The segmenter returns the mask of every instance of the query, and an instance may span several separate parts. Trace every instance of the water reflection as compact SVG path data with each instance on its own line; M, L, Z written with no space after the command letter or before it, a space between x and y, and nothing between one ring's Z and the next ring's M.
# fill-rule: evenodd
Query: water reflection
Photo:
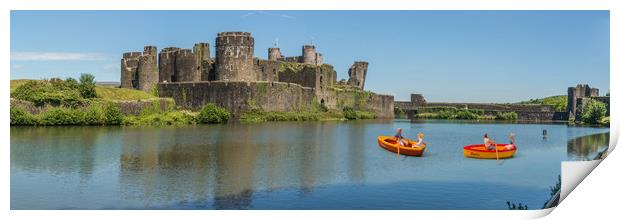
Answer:
M588 158L597 152L596 146L606 146L609 139L608 129L568 127L564 125L540 124L410 123L406 121L363 121L359 122L342 122L237 124L155 128L109 127L11 127L11 209L300 209L409 209L426 208L465 209L470 208L503 209L507 200L517 200L531 204L544 203L548 197L547 186L555 183L560 168L559 161L577 158ZM498 137L512 131L517 134L520 149L519 156L498 165L494 161L474 160L462 157L462 144L479 141L480 133L488 132ZM378 147L376 141L377 134L391 134L400 126L408 136L423 131L431 145L423 158L399 157ZM461 189L463 183L479 186L463 194ZM549 138L545 141L540 138L542 129L549 129ZM470 172L482 168L487 172ZM591 135L571 140L566 140L585 135Z
M567 153L568 157L572 160L592 160L603 151L607 150L610 138L610 132L605 132L607 133L603 133L588 135L572 139L567 144Z

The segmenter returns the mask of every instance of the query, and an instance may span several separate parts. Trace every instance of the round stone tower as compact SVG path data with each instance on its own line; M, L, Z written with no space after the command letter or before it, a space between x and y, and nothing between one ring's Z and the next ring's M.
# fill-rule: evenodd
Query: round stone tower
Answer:
M317 61L317 56L316 52L315 47L314 45L304 45L302 49L303 63L306 64L317 64L316 59Z
M272 61L276 61L282 57L282 55L280 49L281 48L268 48L268 60Z
M157 48L154 46L145 46L143 54L139 57L138 72L138 89L143 91L150 92L156 85L159 80L159 74L157 58Z
M198 66L199 68L199 63L197 60L196 56L191 49L181 49L177 52L175 60L176 76L176 80L179 82L196 81L200 81L200 76Z
M258 81L257 76L254 72L253 64L254 40L250 33L246 32L220 32L216 39L216 80L233 81Z

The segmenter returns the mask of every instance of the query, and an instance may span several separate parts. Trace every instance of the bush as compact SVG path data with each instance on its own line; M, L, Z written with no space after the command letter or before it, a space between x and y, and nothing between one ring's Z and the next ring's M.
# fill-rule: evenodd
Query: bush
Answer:
M357 111L350 107L344 107L343 110L343 114L344 118L348 120L365 119L372 119L376 118L376 117L375 113L371 112L363 111Z
M16 88L11 94L11 98L33 102L36 105L40 106L45 104L49 104L56 106L76 107L84 104L84 101L80 93L75 87L74 82L70 80L64 81L55 78L48 81L28 81Z
M394 113L396 117L401 118L402 118L406 117L405 112L404 110L398 107L395 107L394 109Z
M343 114L344 118L349 120L353 120L357 119L357 115L353 109L354 108L348 107L344 107L343 110Z
M273 112L255 111L251 111L240 116L240 121L244 122L255 123L270 121L317 121L321 119L321 114L316 112Z
M474 113L469 111L470 110L460 110L462 111L458 111L455 116L452 116L457 119L468 120L474 120L479 119L480 116Z
M118 125L122 123L125 116L122 112L118 106L113 103L105 103L103 106L103 113L105 120L104 119L104 124L109 125Z
M212 103L210 103L204 106L203 106L198 115L197 118L198 123L222 123L227 122L230 116L230 113L223 108L219 107Z
M591 99L583 99L583 102L581 112L581 120L587 123L594 124L598 123L606 116L607 112L606 106L605 103Z
M33 115L26 111L20 108L14 107L10 107L10 124L13 125L36 125L36 119Z
M376 118L376 114L372 112L360 111L356 111L356 115L358 119L374 119Z
M87 125L101 125L105 124L106 118L102 109L100 105L98 104L93 104L91 105L85 109L84 116L84 124Z
M84 117L85 119L85 114L79 110L68 108L59 107L57 108L53 108L44 113L40 114L40 118L39 123L42 125L83 125L85 122Z
M501 120L517 120L518 118L518 114L515 112L500 112L496 114L496 119Z
M95 88L95 80L94 82L95 77L91 74L85 73L80 75L79 82L80 80L78 87L81 97L88 99L91 98L96 98L97 94Z
M179 125L196 124L196 119L192 113L185 111L167 111L169 112L154 113L150 115L132 116L128 116L123 118L122 124L127 125L155 126L172 125Z

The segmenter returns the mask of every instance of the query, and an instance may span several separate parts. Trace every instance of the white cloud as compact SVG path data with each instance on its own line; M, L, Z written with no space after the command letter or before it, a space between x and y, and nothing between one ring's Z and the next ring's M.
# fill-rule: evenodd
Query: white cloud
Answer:
M274 13L272 12L263 11L260 11L256 12L250 12L243 15L241 16L244 18L256 15L260 15L273 16L283 18L291 19L295 19L295 17L285 14Z
M14 61L92 61L103 60L106 58L102 54L94 53L84 53L50 52L11 52L11 60Z
M16 70L22 69L22 66L17 64L15 65L13 65L13 69Z

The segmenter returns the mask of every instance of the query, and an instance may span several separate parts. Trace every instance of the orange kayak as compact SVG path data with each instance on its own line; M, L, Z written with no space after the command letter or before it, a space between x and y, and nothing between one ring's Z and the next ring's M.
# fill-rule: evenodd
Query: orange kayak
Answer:
M418 143L409 139L405 139L407 142L407 146L401 146L397 143L397 139L395 137L391 136L378 136L378 142L379 146L391 152L398 153L405 155L412 156L422 156L423 153L426 147L426 143L422 143L422 145L420 146L414 146Z
M515 146L511 149L506 149L506 144L497 144L497 150L489 150L482 144L477 144L473 145L469 145L464 147L464 156L467 157L483 159L494 159L498 158L500 159L513 157L517 150L517 147Z

